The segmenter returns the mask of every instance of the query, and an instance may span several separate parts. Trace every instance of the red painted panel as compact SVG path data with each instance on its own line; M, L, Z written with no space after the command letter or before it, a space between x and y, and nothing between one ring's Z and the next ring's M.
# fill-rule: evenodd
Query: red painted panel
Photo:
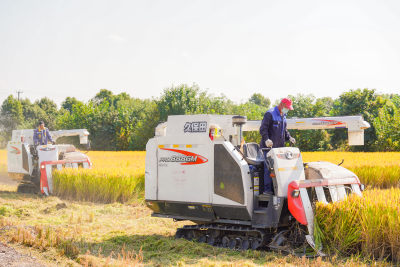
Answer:
M40 171L41 175L40 180L40 185L41 193L43 194L45 193L43 188L47 188L47 190L49 190L48 188L48 184L47 177L46 168L42 168L41 166ZM43 164L40 165L44 166Z
M307 221L304 209L300 195L296 198L292 196L292 192L295 190L299 190L299 183L298 181L294 181L289 184L288 189L288 207L290 212L294 217L295 219L301 223L301 224L306 225L308 224Z
M41 162L40 169L40 185L41 193L44 194L44 192L43 188L47 188L48 192L49 192L48 182L46 170L46 165L54 165L61 164L63 165L68 163L72 164L73 163L80 163L87 162L88 164L88 166L90 169L92 164L89 159L85 159L87 160L78 160L68 161L64 160L54 161L47 161Z

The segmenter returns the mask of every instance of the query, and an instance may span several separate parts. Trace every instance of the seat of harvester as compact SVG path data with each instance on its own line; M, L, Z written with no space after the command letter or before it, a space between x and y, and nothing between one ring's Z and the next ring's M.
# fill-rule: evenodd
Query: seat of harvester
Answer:
M259 165L263 164L264 160L265 160L262 152L257 143L245 143L243 146L243 152L244 158L248 164L255 165Z

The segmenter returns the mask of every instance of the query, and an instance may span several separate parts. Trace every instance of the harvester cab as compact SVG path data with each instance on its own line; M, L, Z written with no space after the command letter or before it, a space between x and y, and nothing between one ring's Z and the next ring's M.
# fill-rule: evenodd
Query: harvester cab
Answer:
M60 169L64 167L76 167L81 166L88 169L91 165L90 160L87 155L77 150L74 145L68 144L46 145L34 146L33 139L33 129L26 129L22 130L12 130L12 137L7 146L8 164L8 172L10 176L20 180L18 188L18 192L33 193L40 191L44 194L48 195L52 193L52 170L56 168ZM75 129L71 130L62 130L50 132L54 141L61 137L70 136L79 136L80 144L88 144L88 138L89 132L85 129Z
M146 203L154 211L152 216L194 221L195 225L188 225L178 229L176 235L190 240L194 239L213 245L239 249L256 249L262 247L294 253L298 249L310 245L322 256L320 249L315 247L313 239L314 203L318 201L325 202L338 201L353 193L361 195L360 183L356 175L343 167L327 162L316 162L304 163L299 149L295 147L270 148L265 158L263 152L256 143L243 143L243 131L258 131L261 121L247 121L245 117L224 115L179 115L168 117L167 123L160 124L156 129L156 136L148 141L146 148L145 195ZM350 145L359 145L363 143L363 131L370 126L359 116L345 117L315 118L287 120L289 129L307 129L348 128ZM274 195L261 195L263 186L264 161L269 169L273 181Z

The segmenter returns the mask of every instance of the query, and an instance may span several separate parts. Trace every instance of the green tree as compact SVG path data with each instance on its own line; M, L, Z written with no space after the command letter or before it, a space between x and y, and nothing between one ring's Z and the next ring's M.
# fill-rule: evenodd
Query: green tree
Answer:
M267 109L269 108L271 103L270 99L266 97L259 93L255 93L249 98L249 102L253 103L260 106L265 107Z
M205 93L201 93L199 98L199 102L201 106L197 112L197 113L210 114L234 114L236 113L232 110L235 106L235 104L224 95L216 96L218 97L206 95Z
M154 137L155 129L159 122L160 121L159 116L159 111L155 100L142 100L142 102L137 105L133 111L133 115L138 119L133 130L132 135L131 141L129 149L134 150L145 150L147 142L150 138Z
M168 116L172 115L195 114L202 110L200 100L204 100L206 97L206 92L202 92L198 86L194 84L195 85L190 86L183 84L178 86L165 89L161 97L157 102L158 108L160 114L160 118L162 121L166 121Z
M314 111L313 112L314 116L320 117L327 116L329 115L332 109L334 102L334 100L330 97L323 97L317 99L313 107Z
M154 130L159 121L158 110L155 105L155 101L130 98L129 94L123 93L116 95L106 90L101 90L92 100L87 103L80 102L73 104L71 112L67 111L58 117L58 124L60 128L68 129L75 128L86 128L90 133L89 139L91 140L92 148L96 150L115 150L144 149L148 139L154 136Z
M365 136L364 138L365 142L364 146L352 147L351 150L360 151L360 150L369 151L380 150L375 145L377 138L375 128L372 122L379 114L379 110L386 106L393 112L393 103L389 100L377 94L375 89L358 89L356 90L351 90L340 95L338 99L335 100L331 114L335 116L339 116L362 115L364 119L371 124L370 128L365 130ZM347 132L335 130L331 140L336 148L347 147Z
M23 111L21 102L16 99L11 95L10 94L3 102L1 108L0 127L1 125L2 131L2 135L5 140L9 140L11 136L12 130L14 130L18 128L24 122Z
M288 112L288 117L307 118L326 116L328 115L331 106L332 100L329 98L323 98L317 99L311 94L308 95L299 94L295 96L289 96L293 102L293 106L294 110ZM327 150L332 149L330 142L330 136L326 130L290 130L291 135L296 139L296 145L303 151L308 151Z
M70 112L72 112L73 108L73 106L83 102L78 100L74 97L68 97L62 102L61 107Z
M112 102L115 108L121 105L124 105L130 101L131 101L131 99L130 95L124 92L122 93L121 93L112 97Z
M93 150L117 150L116 137L117 136L116 125L118 121L118 112L115 110L111 110L107 101L97 105L90 101L84 105L79 103L73 106L73 109L71 113L67 112L58 117L58 124L61 129L74 129L85 128L90 132L89 140L91 140Z
M237 105L233 105L232 108L232 114L246 116L248 120L262 120L265 112L266 112L267 108L267 107L259 105L249 101L243 104ZM259 143L261 140L261 136L258 131L253 131L249 132L245 132L244 134L244 138L246 142L254 142Z
M398 94L392 94L390 97L390 99L399 110L400 108L400 95Z
M46 97L45 97L35 101L34 105L35 105L41 109L34 108L34 109L37 113L36 114L36 119L35 126L37 123L37 121L42 120L44 121L47 127L51 130L53 130L57 128L56 121L56 119L58 115L58 111L56 103L52 100Z
M95 105L99 105L103 103L104 102L108 102L108 103L111 107L113 104L113 99L114 95L113 95L112 91L105 89L101 89L95 96L92 100L93 104Z
M377 150L384 151L400 151L400 109L396 108L394 110L389 106L385 106L379 110L378 117L374 118L373 125L374 126L377 138L375 142L375 146Z
M21 124L21 128L26 129L34 128L37 127L38 121L41 120L46 119L46 115L45 111L40 108L40 106L34 103L32 104L29 99L23 99L25 100L21 100L22 108L23 106L24 122L22 126Z

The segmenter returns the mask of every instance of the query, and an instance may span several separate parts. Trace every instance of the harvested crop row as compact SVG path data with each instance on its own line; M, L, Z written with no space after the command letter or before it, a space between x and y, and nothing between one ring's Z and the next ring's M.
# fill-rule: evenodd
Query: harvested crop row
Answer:
M321 240L325 250L331 253L336 253L342 255L360 254L365 257L379 259L387 259L396 262L400 262L400 189L393 189L379 190L377 189L365 191L362 198L354 195L349 197L346 201L328 204L317 203L316 208L316 240Z

